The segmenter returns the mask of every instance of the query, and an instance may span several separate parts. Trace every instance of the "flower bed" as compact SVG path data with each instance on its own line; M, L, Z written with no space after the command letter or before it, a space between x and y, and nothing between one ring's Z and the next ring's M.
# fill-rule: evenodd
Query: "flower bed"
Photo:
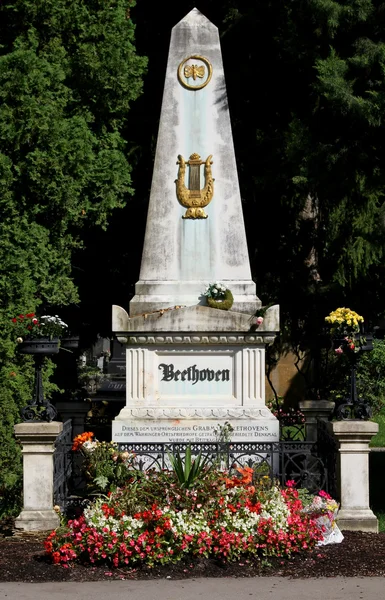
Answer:
M251 467L240 468L234 476L214 468L208 468L188 487L183 486L174 471L131 472L127 485L91 502L79 518L70 520L49 535L45 542L46 551L54 563L65 565L75 560L97 564L105 563L111 566L165 564L196 556L214 557L224 561L234 561L242 558L278 556L288 557L295 553L304 552L322 542L327 528L320 518L329 515L332 524L336 513L324 509L325 496L317 496L317 502L305 491L296 489L291 481L283 489L267 477L257 478Z

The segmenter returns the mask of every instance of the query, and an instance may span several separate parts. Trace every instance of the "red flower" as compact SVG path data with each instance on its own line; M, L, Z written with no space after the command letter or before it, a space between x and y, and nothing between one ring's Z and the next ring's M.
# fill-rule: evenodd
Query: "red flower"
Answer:
M291 488L295 487L296 484L294 480L287 480L286 485L287 487Z
M13 318L12 321L13 323L17 323L17 319L15 318Z
M26 316L28 318L30 318L35 317L35 313L27 313Z

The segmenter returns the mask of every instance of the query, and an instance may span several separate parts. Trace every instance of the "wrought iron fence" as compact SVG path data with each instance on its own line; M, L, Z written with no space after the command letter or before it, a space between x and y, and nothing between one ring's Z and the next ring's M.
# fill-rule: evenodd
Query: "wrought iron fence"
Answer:
M336 500L340 500L339 495L337 471L338 448L338 444L335 438L329 431L327 421L318 418L317 423L317 441L318 453L322 456L328 475L328 491Z
M166 469L170 467L169 455L178 452L183 457L189 444L193 458L200 453L209 458L209 462L229 471L235 471L237 467L250 466L257 475L270 477L277 480L284 486L288 480L294 480L297 486L307 488L310 492L315 493L322 489L329 492L329 484L328 471L323 459L318 450L317 444L313 442L282 442L241 442L175 443L129 443L119 444L119 450L135 453L134 466L137 470L160 469Z
M69 483L72 473L72 455L71 451L72 445L72 420L66 420L63 425L63 429L61 433L57 438L55 443L54 462L54 481L53 485L54 491L54 504L64 508L68 499L69 491Z

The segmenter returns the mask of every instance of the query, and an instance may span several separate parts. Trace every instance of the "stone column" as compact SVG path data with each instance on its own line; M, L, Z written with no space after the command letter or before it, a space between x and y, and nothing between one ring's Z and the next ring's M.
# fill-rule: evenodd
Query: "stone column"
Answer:
M337 471L339 475L340 509L337 519L338 525L341 530L353 530L378 533L378 520L370 508L369 503L369 443L372 437L377 433L379 428L378 424L370 421L347 420L329 423L330 428L339 444L339 462Z
M306 428L306 441L317 442L317 420L319 419L327 421L334 408L335 403L330 401L322 400L306 400L299 402L299 407L305 418Z
M16 529L27 531L48 531L56 528L60 522L59 517L53 509L53 480L54 474L53 455L55 450L54 445L56 439L63 429L63 423L54 421L49 423L43 422L19 423L14 428L16 438L22 443L23 465L23 510L16 519L15 524Z

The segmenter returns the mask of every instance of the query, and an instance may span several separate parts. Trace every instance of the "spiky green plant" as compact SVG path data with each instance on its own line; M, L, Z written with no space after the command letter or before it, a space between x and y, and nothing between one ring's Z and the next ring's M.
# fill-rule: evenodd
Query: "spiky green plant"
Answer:
M196 486L199 481L211 470L212 466L208 464L209 460L209 456L202 456L201 452L192 460L191 447L189 444L186 449L184 460L178 450L172 454L168 450L167 452L172 468L175 473L181 487L185 489L190 489Z

